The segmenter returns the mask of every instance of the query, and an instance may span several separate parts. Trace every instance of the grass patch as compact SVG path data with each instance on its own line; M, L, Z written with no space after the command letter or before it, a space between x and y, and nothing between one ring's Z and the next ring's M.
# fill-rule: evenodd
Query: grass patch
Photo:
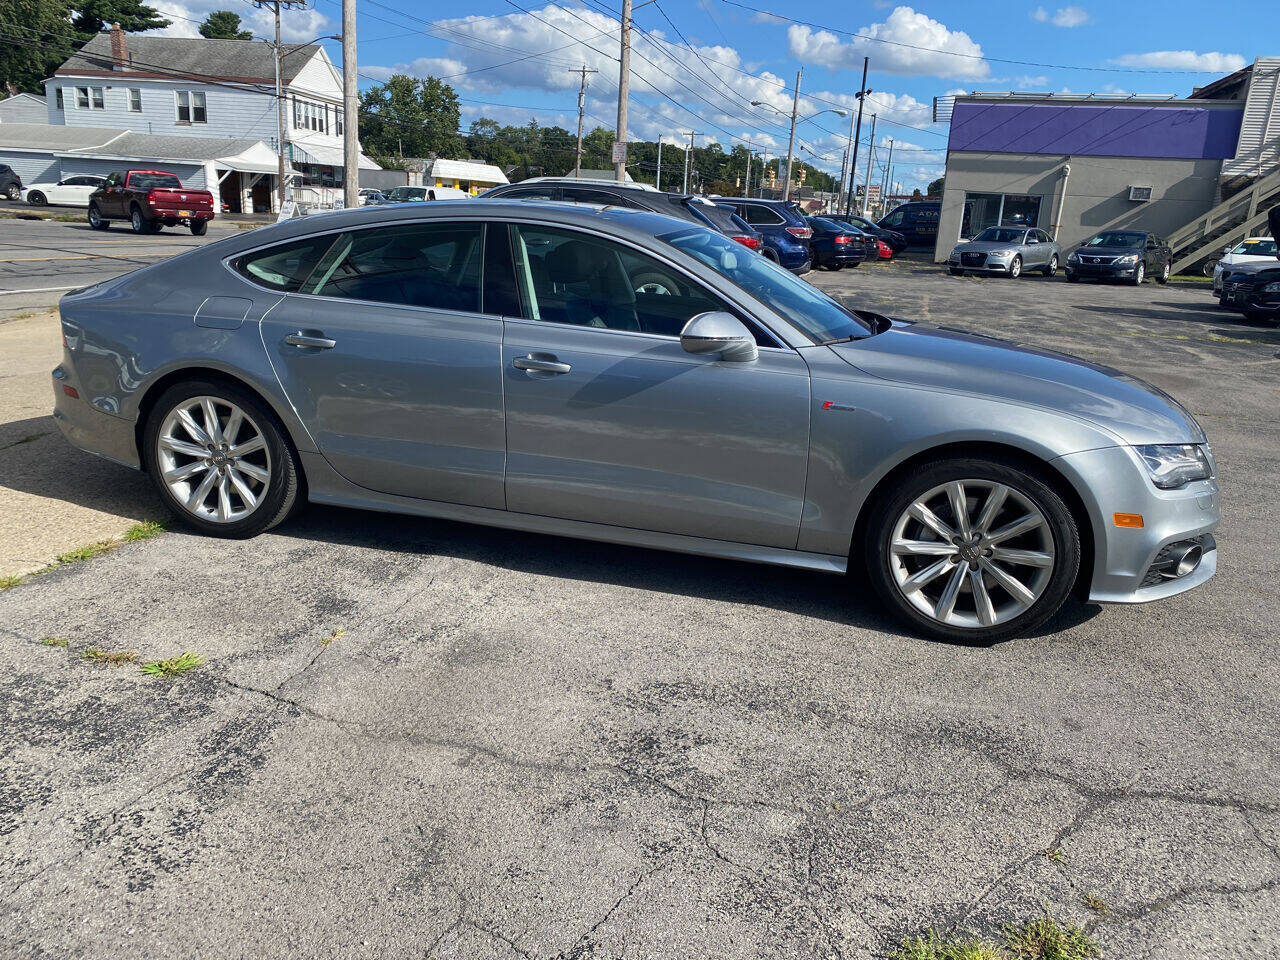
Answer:
M179 656L163 660L152 661L142 665L141 672L149 676L166 677L174 677L182 675L199 666L204 662L202 658L193 652L187 651Z
M69 644L69 640L65 638L53 636L47 636L40 639L40 644L50 647L67 647Z
M80 655L82 659L111 666L115 666L125 663L136 662L138 658L137 652L131 650L115 651L110 651L94 646L90 646L81 651Z
M150 539L166 531L166 526L164 522L147 520L134 525L127 530L123 537L123 542L138 542Z
M319 644L323 647L327 647L333 642L346 634L345 629L337 628L329 635L321 640Z
M1109 912L1109 907L1103 899L1094 893L1088 893L1083 896L1083 901L1086 907L1099 913L1105 913Z
M19 575L6 575L0 577L0 593L13 588L23 583L25 578Z
M1178 274L1169 278L1173 282L1206 286L1210 286L1213 282L1213 278L1194 274Z
M1019 924L1006 924L1001 929L998 942L967 933L944 937L931 930L924 934L905 939L900 946L889 955L889 960L1088 960L1102 956L1098 942L1072 923L1061 923L1048 914Z
M114 544L109 541L105 541L88 545L59 555L55 559L57 565L61 565L82 562L104 554L113 548Z
M1041 855L1050 861L1056 864L1064 864L1066 861L1066 855L1064 850L1060 847L1051 847L1041 851Z

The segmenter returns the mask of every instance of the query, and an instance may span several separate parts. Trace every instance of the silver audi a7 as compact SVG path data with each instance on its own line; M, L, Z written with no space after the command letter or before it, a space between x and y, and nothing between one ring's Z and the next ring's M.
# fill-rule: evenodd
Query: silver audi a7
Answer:
M539 202L481 201L377 207L313 216L245 233L64 296L60 306L66 353L53 374L57 423L73 445L150 474L168 506L190 526L214 536L248 538L281 522L304 500L800 567L841 575L850 594L875 593L919 632L951 640L988 642L1032 630L1070 597L1125 604L1160 599L1200 585L1215 572L1219 500L1214 461L1199 423L1170 397L1131 376L1079 360L848 308L725 236L646 211Z

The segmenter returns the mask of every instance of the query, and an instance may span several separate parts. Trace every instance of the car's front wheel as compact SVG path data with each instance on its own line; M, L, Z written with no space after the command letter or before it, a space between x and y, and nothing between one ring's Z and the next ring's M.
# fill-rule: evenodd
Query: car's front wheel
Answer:
M964 276L964 270L960 268L954 267L950 267L948 268L950 275L955 276Z
M1078 573L1081 553L1079 528L1061 496L1041 478L1019 465L994 459L957 459L928 464L906 475L871 509L865 545L866 569L875 590L891 609L922 633L947 641L990 643L1033 630L1058 611L1067 598Z
M37 206L47 205L48 201L46 196L43 192L36 190L32 190L28 192L27 201L30 205Z
M1139 262L1130 284L1137 286L1142 284L1145 279L1145 264Z
M1046 266L1043 271L1044 276L1051 278L1055 276L1057 272L1059 263L1057 254L1054 254Z
M1010 263L1008 270L1008 275L1012 280L1020 277L1022 270L1022 261L1021 256L1015 256Z
M147 467L162 497L178 517L198 531L221 537L246 539L274 526L287 517L297 501L299 478L294 455L275 416L249 391L224 382L192 381L171 387L159 398L148 417L143 444Z
M87 216L90 227L95 230L104 230L108 229L110 225L110 221L101 216L101 212L97 204L91 203L89 206Z

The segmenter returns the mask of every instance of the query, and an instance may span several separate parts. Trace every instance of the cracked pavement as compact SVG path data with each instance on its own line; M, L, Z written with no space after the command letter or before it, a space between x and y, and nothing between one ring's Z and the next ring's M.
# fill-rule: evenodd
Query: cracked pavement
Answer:
M1046 909L1090 927L1108 958L1276 958L1280 911L1280 678L1276 665L1280 419L1276 412L1280 334L1213 309L1207 290L949 278L933 266L902 264L811 276L819 284L862 305L1059 349L1118 366L1169 390L1203 419L1219 462L1225 501L1219 574L1200 590L1149 607L1071 607L1041 634L984 649L913 639L841 578L423 520L318 508L251 542L214 541L176 531L36 578L0 596L0 937L5 957L805 957L882 957L905 935L930 927L987 931ZM207 664L173 681L80 661L79 648L136 649L144 661L195 649ZM95 460L93 481L144 493L144 478ZM67 649L40 645L46 635L69 638ZM1105 914L1086 908L1086 893L1106 901Z

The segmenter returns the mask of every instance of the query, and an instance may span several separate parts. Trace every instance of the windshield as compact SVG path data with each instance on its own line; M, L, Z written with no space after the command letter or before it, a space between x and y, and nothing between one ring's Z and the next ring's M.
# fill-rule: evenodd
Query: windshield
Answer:
M1025 237L1025 230L995 227L990 227L982 231L975 239L976 242L991 242L1021 244Z
M662 235L660 239L714 269L738 286L777 312L818 343L847 339L858 339L873 334L871 328L833 299L766 258L750 252L734 241L704 229L695 228Z
M1232 250L1231 254L1267 257L1275 257L1277 253L1277 241L1272 239L1260 238L1245 240Z
M130 187L141 189L164 188L181 188L182 184L177 176L164 173L141 173L135 172L129 174L128 183Z
M398 187L393 189L388 196L393 199L401 200L406 199L420 199L425 198L426 192L426 188L420 187Z
M1133 247L1143 245L1146 235L1142 233L1115 231L1109 231L1100 234L1086 241L1085 246L1095 247L1099 246L1106 247Z

